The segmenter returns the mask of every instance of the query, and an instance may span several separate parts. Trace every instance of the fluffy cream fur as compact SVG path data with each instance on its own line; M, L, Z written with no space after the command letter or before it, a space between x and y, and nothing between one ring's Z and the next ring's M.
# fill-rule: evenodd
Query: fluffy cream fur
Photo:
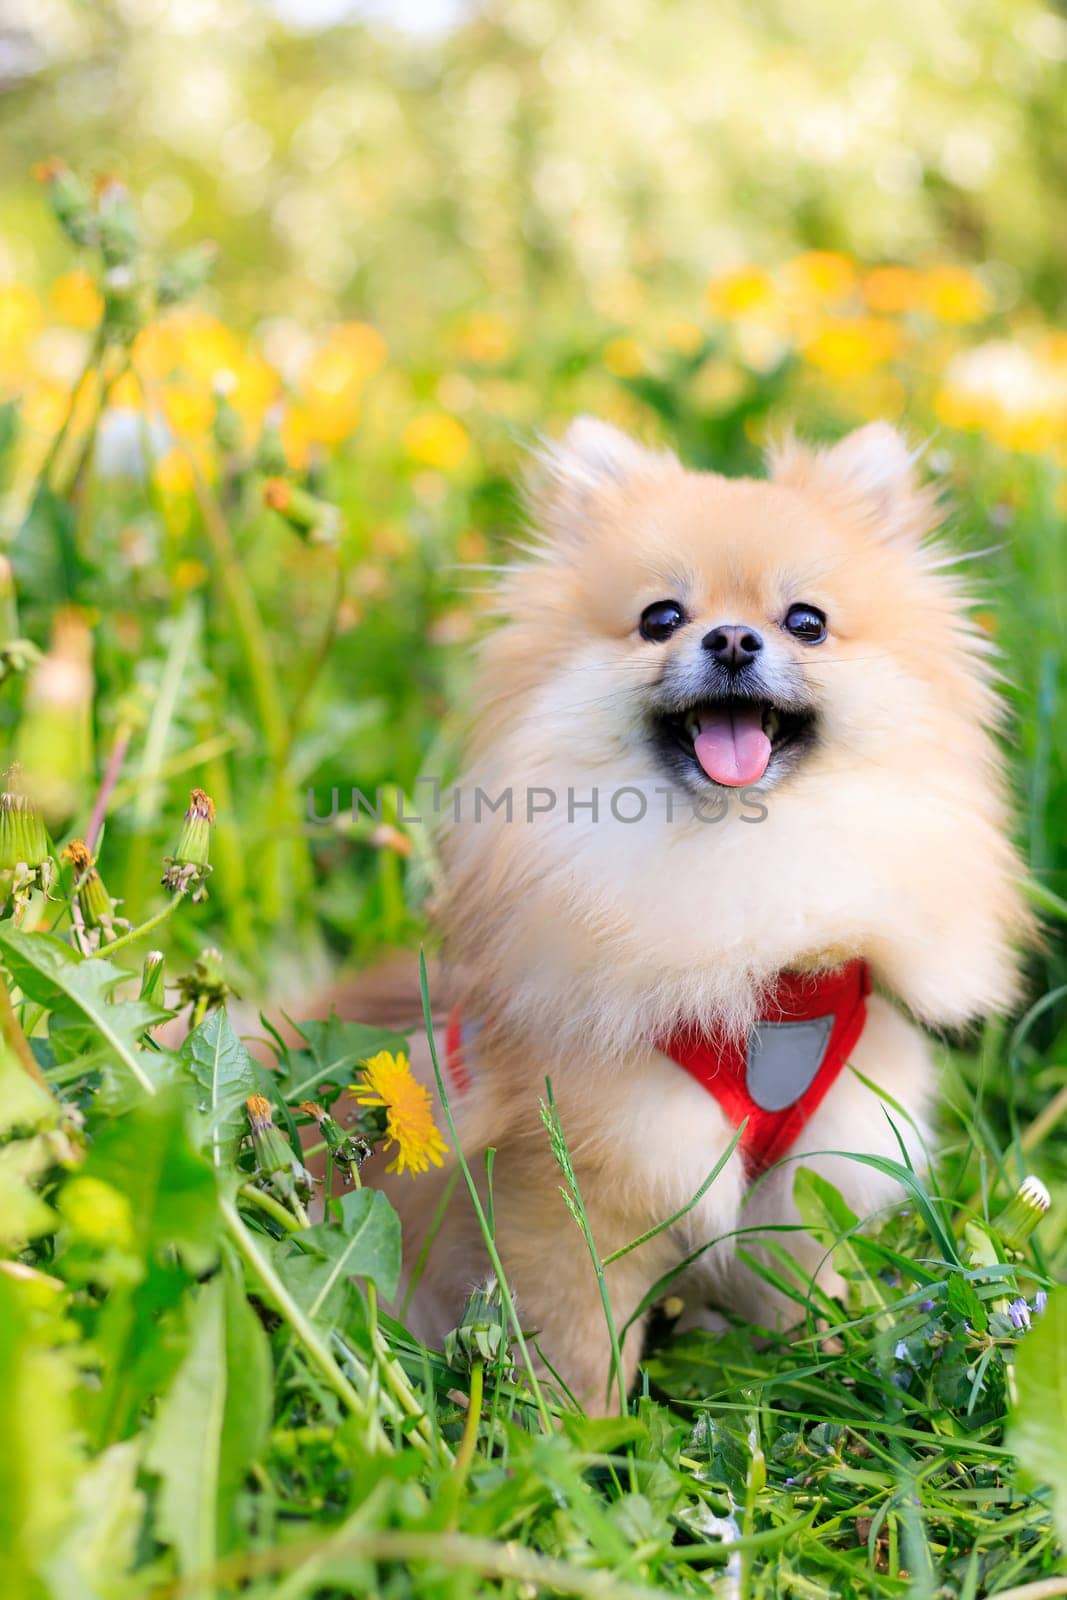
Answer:
M747 1030L763 989L781 969L821 969L858 955L869 960L878 991L852 1062L924 1128L934 1086L929 1047L913 1021L953 1029L1013 1001L1017 950L1029 931L1006 827L988 654L943 552L931 540L937 510L896 431L877 423L820 452L791 442L772 455L767 482L692 472L601 424L583 418L539 459L532 502L538 541L502 584L503 624L486 640L459 824L449 832L443 918L453 991L467 1016L483 1019L474 1090L455 1103L467 1156L478 1172L486 1145L495 1145L497 1241L525 1323L552 1364L588 1406L606 1404L609 1348L593 1272L560 1194L537 1106L549 1074L602 1254L611 1252L687 1203L732 1134L719 1104L648 1042L683 1021L719 1030ZM820 737L796 767L757 785L766 820L698 821L658 792L670 784L648 739L648 711L666 662L723 620L758 627L773 670L815 700ZM785 1315L756 1277L737 1268L729 1238L737 1229L793 1221L791 1160L747 1194L737 1155L685 1222L621 1260L608 1276L617 1323L626 1322L658 1276L712 1240L686 1283L690 1299L727 1301L766 1321ZM433 1246L415 1303L416 1326L434 1340L454 1323L485 1262L465 1197L457 1197ZM846 1070L793 1151L899 1152L878 1097ZM811 1156L863 1215L893 1199L892 1183L843 1156ZM428 1178L392 1184L414 1258L441 1185ZM694 622L665 643L648 643L637 631L642 608L662 598L681 601ZM829 617L829 639L814 649L795 642L779 624L793 602L815 604ZM510 787L514 810L472 814L475 788L494 798ZM626 1378L634 1375L643 1318L625 1339ZM636 824L611 815L609 796L625 787L620 812L648 811ZM823 1254L811 1243L795 1247L811 1272ZM597 819L581 806L595 788L602 798Z

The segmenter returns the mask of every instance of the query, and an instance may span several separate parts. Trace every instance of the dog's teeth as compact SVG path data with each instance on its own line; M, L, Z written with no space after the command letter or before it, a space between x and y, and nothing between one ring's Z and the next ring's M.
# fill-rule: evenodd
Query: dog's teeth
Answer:
M700 716L694 711L687 714L684 725L687 736L694 741L701 731Z
M763 717L763 730L769 739L773 741L777 735L779 728L779 718L777 713L773 708L768 708Z

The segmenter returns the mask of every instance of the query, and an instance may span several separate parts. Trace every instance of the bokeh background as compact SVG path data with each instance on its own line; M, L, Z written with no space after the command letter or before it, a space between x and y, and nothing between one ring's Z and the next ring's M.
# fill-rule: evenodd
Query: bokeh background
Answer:
M891 7L818 0L483 0L275 0L6 0L0 20L0 400L4 400L2 536L14 567L19 628L45 655L21 674L0 710L9 752L42 769L56 841L83 832L109 760L117 777L99 859L110 892L136 921L160 904L159 866L194 782L219 804L210 898L167 925L180 960L218 944L236 986L250 994L308 989L332 963L418 935L435 865L426 832L396 819L307 825L303 796L399 783L410 795L420 772L447 772L485 574L521 521L515 483L527 443L588 408L728 472L755 468L768 432L791 423L820 438L877 415L902 422L945 487L953 540L979 555L970 569L1011 680L1022 842L1038 882L1063 893L1063 463L1067 446L1067 334L1060 330L1067 254L1067 16L1042 0L899 0ZM133 194L142 230L118 268L56 227L57 157L119 207ZM219 247L213 273L178 305L154 291L168 261L198 279L188 251L207 238Z

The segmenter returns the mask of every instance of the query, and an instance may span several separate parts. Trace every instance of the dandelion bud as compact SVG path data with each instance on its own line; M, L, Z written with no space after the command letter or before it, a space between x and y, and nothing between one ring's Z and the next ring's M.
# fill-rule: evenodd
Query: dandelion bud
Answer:
M350 1182L354 1174L370 1156L373 1146L372 1141L363 1137L360 1132L346 1133L332 1115L322 1106L310 1101L300 1103L298 1109L316 1122L332 1159L343 1168Z
M206 880L211 871L208 859L209 853L210 831L215 819L215 804L201 788L191 790L189 806L184 816L183 828L174 856L165 858L164 865L163 886L175 892L185 892L191 888L193 902L206 898Z
M258 471L272 478L285 474L288 464L283 444L276 408L272 408L264 422L255 456L255 466Z
M218 256L218 248L212 241L204 241L171 257L160 269L156 289L157 303L161 308L177 304L191 297L201 289L211 274Z
M17 765L10 768L4 780L4 789L0 796L0 870L6 870L21 865L37 867L49 858L48 838L39 809L21 789L21 771Z
M271 1104L263 1095L254 1095L247 1098L246 1107L257 1168L257 1176L267 1179L285 1201L306 1201L311 1195L312 1179L300 1161L296 1159L287 1141L274 1125Z
M110 937L114 937L114 904L96 868L95 861L83 840L75 839L70 842L62 853L62 859L74 868L74 894L85 927L91 930L100 929Z
M1038 1178L1032 1175L1026 1177L1009 1203L992 1224L993 1229L1007 1253L1016 1253L1020 1252L1036 1226L1048 1210L1051 1202L1048 1190Z
M104 274L102 284L104 296L104 325L111 339L119 343L131 343L140 330L143 321L141 299L137 277L130 266L124 264L109 268Z
M34 890L38 889L47 895L54 880L54 865L51 858L48 838L40 812L33 800L22 791L20 769L14 765L6 776L0 798L0 907L6 907L9 901L16 912L24 908Z
M246 1107L257 1164L261 1174L268 1175L286 1166L292 1158L292 1153L284 1138L274 1126L272 1109L269 1100L260 1094L246 1098Z
M178 979L177 986L182 1006L193 1004L195 1014L201 1015L224 1004L231 991L223 973L221 952L212 947L206 947L201 953L191 970Z
M482 1288L474 1291L467 1302L460 1325L446 1335L444 1347L445 1359L453 1370L468 1370L479 1362L489 1366L510 1364L505 1315L497 1283L494 1277Z
M107 176L98 183L96 197L97 235L105 265L109 269L127 267L135 260L139 248L140 232L136 211L128 188L121 180Z
M342 516L338 507L298 487L280 476L267 479L263 489L264 503L278 514L309 544L331 545L336 543L342 528Z
M213 436L216 443L225 454L235 455L242 449L244 441L244 431L240 416L228 399L224 388L220 387L216 391L213 425Z
M56 157L33 167L33 178L45 186L52 211L64 232L77 246L85 246L96 242L98 225L90 189L65 163Z
M164 979L164 956L161 951L153 950L146 955L143 965L139 998L143 1001L161 1008L166 1008Z

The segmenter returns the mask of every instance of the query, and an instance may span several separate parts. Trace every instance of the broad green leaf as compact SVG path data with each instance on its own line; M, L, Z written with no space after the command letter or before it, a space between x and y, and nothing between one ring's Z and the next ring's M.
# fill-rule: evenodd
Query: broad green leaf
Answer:
M48 1232L55 1225L55 1214L36 1191L35 1186L57 1163L66 1147L56 1147L54 1133L44 1132L26 1139L14 1140L0 1147L0 1248L11 1253L21 1250L29 1240Z
M1061 1540L1067 1542L1067 1328L1067 1286L1061 1286L1050 1292L1045 1309L1019 1343L1016 1359L1017 1398L1008 1441L1028 1482L1052 1490L1056 1526Z
M184 1577L207 1572L237 1540L236 1506L249 1466L265 1447L271 1416L271 1360L265 1332L245 1296L243 1275L233 1256L225 1254L222 1271L200 1289L193 1306L187 1354L153 1421L145 1464L161 1478L155 1524L159 1537L174 1547L179 1573Z
M323 1089L338 1091L352 1083L358 1064L381 1050L404 1051L409 1047L403 1035L331 1017L324 1021L307 1021L299 1024L299 1033L308 1042L309 1050L293 1052L280 1063L283 1074L281 1085L286 1100L294 1104L304 1099L317 1097Z
M79 1016L89 1022L107 1047L110 1058L147 1096L157 1093L164 1058L144 1049L140 1040L146 1029L165 1019L168 1013L137 999L110 1004L110 996L117 983L129 980L129 975L104 960L83 958L52 933L24 933L8 923L0 923L0 957L25 996L51 1011Z
M29 1131L54 1124L58 1116L58 1104L41 1085L29 1075L6 1042L0 1039L0 1134L9 1134L12 1130Z
M32 1287L0 1274L0 1414L3 1418L3 1447L0 1451L0 1562L4 1600L38 1600L44 1591L36 1578L69 1517L71 1491L80 1465L72 1402L75 1375L73 1355L52 1350L40 1343L39 1320L31 1304Z
M145 1514L145 1494L136 1486L141 1452L140 1442L131 1440L113 1445L102 1453L81 1473L74 1488L71 1525L44 1569L51 1600L134 1600L144 1593L143 1581L130 1576L136 1557Z
M393 1299L398 1285L401 1260L399 1217L384 1194L368 1188L348 1192L341 1200L341 1222L316 1224L285 1240L276 1253L276 1266L284 1282L310 1317L320 1321L344 1321L348 1307L351 1278L373 1281L385 1300Z
M210 1013L183 1043L179 1056L204 1094L202 1108L208 1123L204 1149L217 1169L228 1170L233 1167L240 1142L247 1129L244 1101L251 1095L263 1092L265 1074L233 1029L223 1008L218 1008Z
M97 1135L81 1173L116 1188L128 1200L132 1229L130 1248L146 1263L165 1249L176 1248L192 1272L206 1271L216 1259L219 1228L216 1179L209 1165L192 1147L185 1127L185 1112L180 1096L172 1090L109 1122Z

